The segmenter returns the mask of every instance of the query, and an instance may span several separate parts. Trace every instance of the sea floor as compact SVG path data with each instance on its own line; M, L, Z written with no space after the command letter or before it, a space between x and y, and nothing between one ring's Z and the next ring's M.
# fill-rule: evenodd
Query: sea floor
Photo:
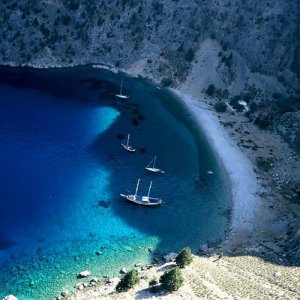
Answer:
M72 69L52 70L18 69L0 68L0 161L1 165L0 176L0 298L11 293L22 299L52 299L63 289L72 290L78 273L87 269L94 276L117 275L122 267L132 268L136 262L151 263L153 256L180 249L187 245L196 250L201 243L218 241L223 237L228 219L230 198L225 175L204 137L194 126L190 117L167 91L161 90L147 82L120 76L86 67ZM151 196L163 198L164 203L161 207L149 208L131 205L120 199L119 193L133 192L138 178L142 178L139 193L146 194L151 180L153 182ZM157 164L166 174L147 174L144 168L156 154ZM119 143L131 132L131 145L138 149L134 155L125 151ZM124 93L131 95L127 102L117 101L114 95L120 88L121 77L124 79ZM213 170L214 176L207 175L207 170Z

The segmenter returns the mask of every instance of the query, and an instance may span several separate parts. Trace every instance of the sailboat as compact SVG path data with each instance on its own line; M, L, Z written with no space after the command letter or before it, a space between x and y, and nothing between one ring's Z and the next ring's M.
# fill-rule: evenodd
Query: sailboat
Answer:
M158 198L152 197L150 197L150 193L152 185L152 180L150 183L147 196L142 196L138 195L138 190L140 182L140 179L138 179L136 188L134 196L133 194L124 195L126 194L120 194L120 196L128 200L129 202L141 205L148 206L156 206L161 204L162 202L162 200Z
M155 167L156 159L156 155L145 168L145 170L146 170L153 173L164 173L164 171L160 169Z
M127 135L127 140L126 145L123 141L121 144L124 148L126 150L129 152L134 152L137 150L129 145L130 134Z
M117 97L123 99L127 99L130 97L128 95L124 95L122 94L123 84L123 78L122 80L120 89L120 93L115 95Z

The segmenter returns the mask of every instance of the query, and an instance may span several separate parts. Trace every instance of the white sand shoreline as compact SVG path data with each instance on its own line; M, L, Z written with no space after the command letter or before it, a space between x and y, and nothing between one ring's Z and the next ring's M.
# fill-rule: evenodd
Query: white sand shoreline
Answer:
M260 208L261 202L257 193L259 189L259 184L253 169L252 163L237 146L228 133L221 125L216 115L208 105L198 100L193 99L180 91L172 89L174 93L182 101L187 109L206 137L210 145L223 166L228 176L233 201L231 226L230 231L230 239L233 239L235 234L239 233L245 235L244 238L249 238L255 227L255 218Z

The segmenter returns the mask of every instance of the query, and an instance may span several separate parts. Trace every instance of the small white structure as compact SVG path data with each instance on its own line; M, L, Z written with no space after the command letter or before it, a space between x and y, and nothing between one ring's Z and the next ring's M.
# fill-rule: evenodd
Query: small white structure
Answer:
M243 106L244 108L244 110L248 112L249 110L249 108L247 102L239 100L238 103L239 104Z

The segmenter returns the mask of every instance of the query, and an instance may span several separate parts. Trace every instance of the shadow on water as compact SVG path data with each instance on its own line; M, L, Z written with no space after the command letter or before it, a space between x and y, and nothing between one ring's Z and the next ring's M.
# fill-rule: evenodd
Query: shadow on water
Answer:
M197 146L194 133L190 133L185 124L178 126L175 122L184 123L185 117L180 116L178 107L173 108L181 120L167 113L165 109L161 104L161 100L165 101L165 106L172 106L169 101L171 97L167 92L159 90L150 84L140 80L127 78L123 93L130 94L129 102L116 101L114 95L120 85L120 78L108 72L83 67L75 69L49 70L16 69L6 68L1 69L1 82L19 88L33 89L54 96L58 99L76 99L96 105L112 107L119 111L120 115L109 129L104 132L91 144L90 149L101 166L107 167L111 175L109 190L111 194L111 199L98 199L98 206L106 208L111 207L116 214L132 226L148 234L160 237L159 252L178 250L187 244L196 249L199 245L192 236L196 236L204 241L220 239L224 230L224 216L220 216L220 210L227 205L225 198L217 194L226 192L221 181L225 178L217 172L213 178L209 178L206 174L207 168L212 166L217 169L217 163L203 139ZM134 191L137 178L142 178L141 193L146 193L150 180L153 180L153 196L161 196L167 202L161 207L152 209L133 206L119 199L119 192ZM145 173L144 167L156 154L161 167L167 169L163 176L150 175ZM138 152L132 155L125 153L120 146L120 142L129 132L132 133L132 140ZM208 211L212 216L208 219L203 212ZM213 185L220 185L220 190L214 190ZM216 196L218 201L214 203Z

